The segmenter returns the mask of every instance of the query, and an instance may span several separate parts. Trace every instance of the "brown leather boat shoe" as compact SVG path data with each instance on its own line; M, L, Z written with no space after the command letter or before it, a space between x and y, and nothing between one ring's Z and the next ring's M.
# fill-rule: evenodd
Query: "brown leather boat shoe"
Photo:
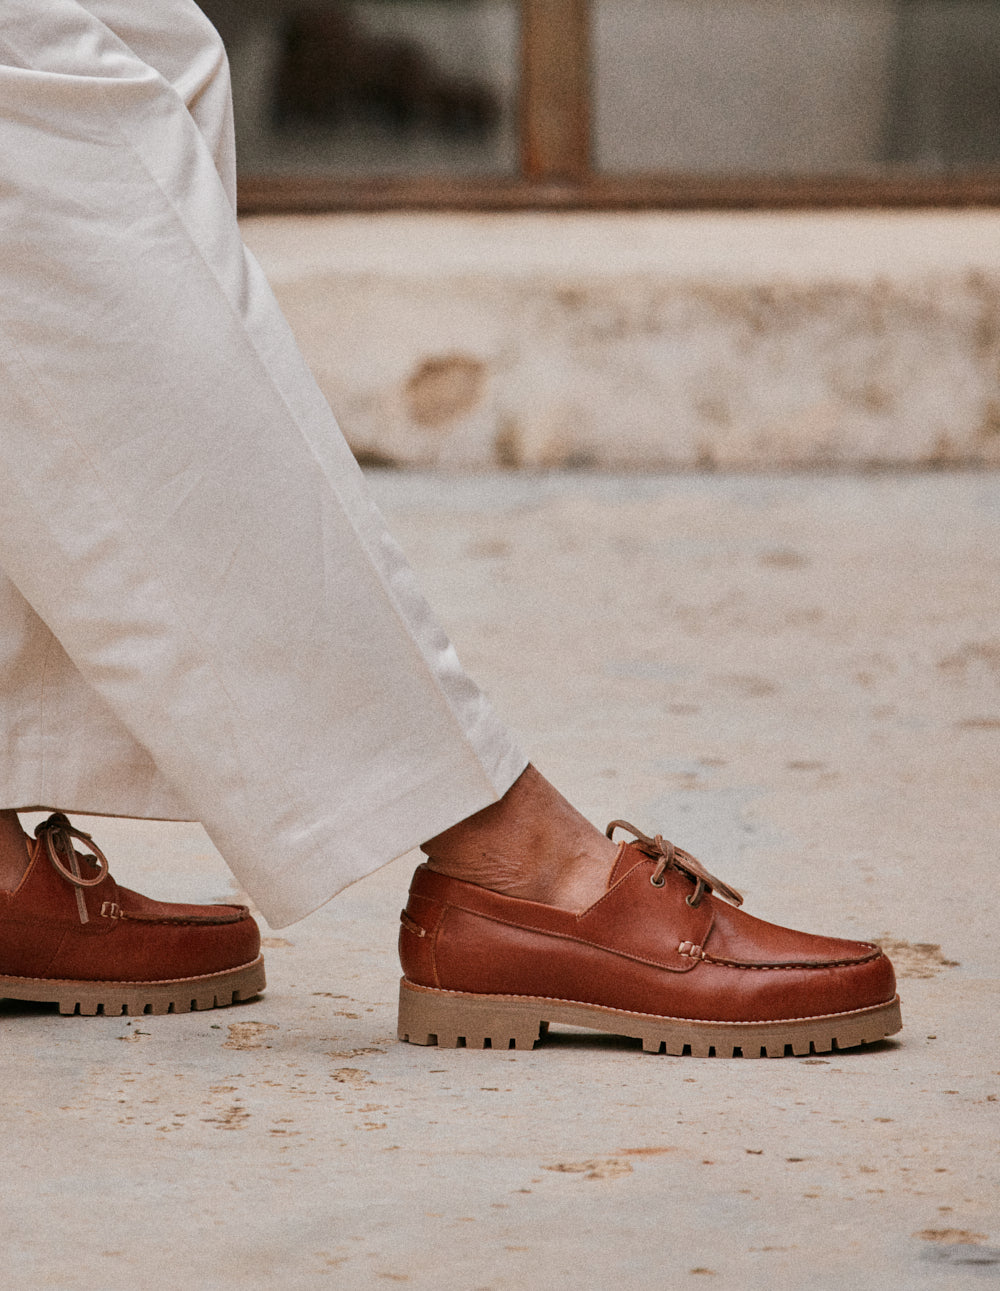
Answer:
M893 966L877 945L802 934L757 919L739 910L740 895L705 871L696 859L659 837L650 838L619 820L607 829L627 828L637 840L620 846L605 894L581 914L511 897L418 866L400 930L401 986L398 1037L414 1044L529 1049L553 1022L640 1038L644 1050L679 1055L769 1057L842 1049L876 1041L901 1029Z
M56 1003L63 1014L163 1014L225 1006L254 996L266 986L258 927L245 906L161 903L117 885L108 871L107 860L90 836L74 828L64 814L57 813L37 827L35 840L27 840L29 865L15 891L0 891L0 998ZM82 841L89 853L75 851L73 839Z

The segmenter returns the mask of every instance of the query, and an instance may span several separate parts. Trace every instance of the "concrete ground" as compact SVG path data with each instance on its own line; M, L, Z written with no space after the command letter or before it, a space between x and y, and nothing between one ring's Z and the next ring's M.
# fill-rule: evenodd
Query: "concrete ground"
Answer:
M1000 475L935 475L850 477L375 476L373 486L469 668L483 680L542 768L598 821L620 815L672 837L745 892L752 913L830 933L883 939L898 964L906 1027L898 1038L866 1050L778 1060L703 1060L644 1055L633 1042L561 1029L530 1053L424 1049L394 1042L395 926L414 856L385 867L302 924L267 937L270 987L260 1000L226 1011L156 1018L60 1018L43 1007L0 1005L3 1160L0 1284L23 1291L383 1287L469 1291L565 1288L974 1289L1000 1282L1000 940L996 919L1000 765ZM122 881L180 899L231 897L227 871L197 826L92 821Z

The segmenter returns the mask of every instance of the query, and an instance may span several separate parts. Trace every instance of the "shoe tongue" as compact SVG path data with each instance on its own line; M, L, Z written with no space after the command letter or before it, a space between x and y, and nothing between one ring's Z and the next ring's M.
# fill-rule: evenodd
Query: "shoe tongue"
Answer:
M633 844L623 842L619 844L619 849L610 873L607 885L608 889L614 886L620 879L637 865L648 858Z

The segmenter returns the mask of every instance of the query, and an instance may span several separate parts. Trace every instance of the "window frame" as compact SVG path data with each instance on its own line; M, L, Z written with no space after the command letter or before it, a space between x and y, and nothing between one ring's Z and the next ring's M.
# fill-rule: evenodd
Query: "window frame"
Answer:
M706 177L673 172L614 175L595 173L592 166L592 80L590 0L520 0L520 174L516 176L422 177L307 175L240 175L238 183L239 214L403 211L407 210L502 211L557 210L713 210L960 207L1000 206L1000 171L969 171L939 175L854 176Z

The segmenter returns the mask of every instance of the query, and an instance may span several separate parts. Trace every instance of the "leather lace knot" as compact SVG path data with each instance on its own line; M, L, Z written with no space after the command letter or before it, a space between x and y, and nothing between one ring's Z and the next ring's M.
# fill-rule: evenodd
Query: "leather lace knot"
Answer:
M616 827L625 830L634 835L634 845L647 856L658 862L649 880L655 887L663 887L665 870L675 868L695 883L695 891L685 899L690 906L697 907L701 902L706 892L712 892L737 906L742 905L743 897L739 892L708 872L694 856L664 839L659 833L651 838L626 821L614 820L608 826L606 832L608 838L612 839Z
M105 880L109 871L109 864L104 854L89 834L75 828L63 813L55 813L35 828L35 836L44 843L49 860L59 875L78 888L95 887ZM81 859L96 868L98 872L95 876L85 877L80 866ZM76 852L73 839L82 841L89 851L89 855Z
M49 860L56 872L74 887L77 907L81 924L89 923L90 917L82 889L98 886L108 877L109 865L104 854L89 834L75 828L63 813L55 813L36 827L35 836L44 846ZM84 876L81 870L81 860L97 870L96 875ZM74 839L82 841L90 854L77 852L74 846Z

